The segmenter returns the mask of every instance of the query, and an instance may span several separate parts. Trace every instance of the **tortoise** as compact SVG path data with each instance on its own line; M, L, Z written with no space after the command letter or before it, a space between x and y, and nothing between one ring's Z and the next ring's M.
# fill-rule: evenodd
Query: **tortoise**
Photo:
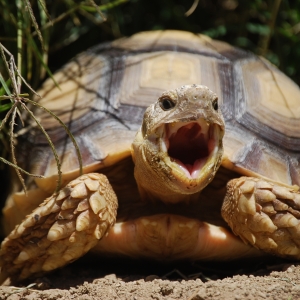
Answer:
M28 195L23 194L16 182L3 210L5 231L8 235L1 245L1 281L8 277L20 280L59 268L79 258L90 250L102 256L143 258L163 261L182 260L194 260L222 261L271 255L300 260L300 165L300 91L296 84L263 58L200 34L178 31L154 31L141 33L97 46L79 55L54 75L61 88L56 88L52 80L47 80L39 93L44 97L40 102L59 116L69 127L76 139L82 155L84 174L80 176L76 152L65 132L54 120L42 111L36 113L56 146L62 165L62 189L55 191L58 176L55 161L45 138L38 130L33 129L19 139L20 151L18 159L21 166L45 178L27 179Z

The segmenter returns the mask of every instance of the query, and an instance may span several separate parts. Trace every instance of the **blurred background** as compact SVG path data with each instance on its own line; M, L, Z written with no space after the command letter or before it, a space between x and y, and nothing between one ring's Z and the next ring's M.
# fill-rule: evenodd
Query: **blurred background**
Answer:
M242 48L247 49L268 59L299 84L300 80L300 71L298 65L300 58L300 0L186 0L100 0L91 1L55 0L48 1L42 0L0 0L0 42L16 57L18 46L17 38L18 34L22 41L18 43L22 56L22 74L35 89L45 77L45 71L39 71L41 57L53 72L77 53L83 51L92 45L130 35L140 31L163 29L177 29L206 34L213 38L223 40ZM40 41L31 17L32 10L43 39L43 48ZM48 10L43 10L42 5ZM28 3L32 4L30 9Z
M105 41L109 41L141 31L163 29L177 29L206 34L213 38L221 40L264 56L300 85L300 0L152 0L88 0L84 1L66 0L0 0L0 43L13 55L20 72L33 89L37 89L42 82L71 58L77 54L94 45ZM9 62L10 55L1 48L0 65L0 96L9 94L7 89L2 86L6 84L11 93L11 80L5 68L5 59ZM7 124L0 132L0 157L9 159L9 132ZM8 182L7 166L0 162L0 197L4 198L7 190ZM12 101L0 101L0 120L4 118L12 103ZM22 92L28 92L28 88L22 84Z

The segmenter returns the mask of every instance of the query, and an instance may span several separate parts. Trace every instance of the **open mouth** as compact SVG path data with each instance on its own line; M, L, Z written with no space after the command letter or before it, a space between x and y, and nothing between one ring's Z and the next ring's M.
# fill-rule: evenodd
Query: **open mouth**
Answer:
M165 124L164 137L160 140L162 141L161 146L164 151L167 152L172 162L176 162L177 164L187 177L194 179L198 177L201 170L218 151L218 125L208 123L203 119L194 122L184 123L185 122L169 123Z

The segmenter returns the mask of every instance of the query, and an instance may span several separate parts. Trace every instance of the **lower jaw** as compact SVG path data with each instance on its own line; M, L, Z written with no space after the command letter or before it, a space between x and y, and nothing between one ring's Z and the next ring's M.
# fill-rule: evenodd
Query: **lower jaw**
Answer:
M114 227L110 230L108 236L102 239L94 249L97 253L101 252L110 255L128 256L134 258L146 258L167 261L181 260L186 259L195 261L198 260L214 260L218 261L231 260L247 257L251 257L262 256L261 252L245 244L228 230L222 227L209 224L198 220L176 215L168 214L159 214L151 216L137 218L137 219L124 222L117 222Z
M188 169L184 167L179 165L177 162L173 162L171 166L171 176L173 184L169 186L172 189L167 193L172 194L172 197L177 198L183 198L188 195L191 199L195 198L195 199L199 198L199 194L211 181L214 177L217 170L219 166L210 160L206 161L204 165L199 166L195 164L191 173L190 173ZM178 197L175 196L176 192L178 195ZM151 191L148 192L151 193Z
M178 159L170 157L167 153L164 157L164 164L170 167L172 171L173 176L177 179L178 182L182 182L182 187L185 183L187 186L193 182L193 185L197 184L197 185L205 187L208 182L210 182L206 178L213 178L216 172L219 167L221 162L220 158L222 154L217 146L210 153L207 157L200 158L194 161L193 164L185 164ZM203 185L204 182L207 182L204 186Z

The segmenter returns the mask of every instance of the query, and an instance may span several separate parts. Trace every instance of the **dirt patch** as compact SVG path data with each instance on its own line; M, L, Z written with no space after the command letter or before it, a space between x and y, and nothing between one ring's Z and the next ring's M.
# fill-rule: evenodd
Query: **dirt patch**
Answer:
M45 299L54 300L58 299L62 300L77 299L83 300L102 299L127 299L134 300L155 299L159 300L164 299L172 300L179 299L190 300L217 299L280 299L291 300L300 299L300 266L283 260L239 262L232 263L196 264L191 263L168 265L162 265L157 263L136 261L108 260L100 260L95 258L83 259L44 277L24 283L16 287L12 286L0 286L0 299L17 300L33 299L40 300Z

